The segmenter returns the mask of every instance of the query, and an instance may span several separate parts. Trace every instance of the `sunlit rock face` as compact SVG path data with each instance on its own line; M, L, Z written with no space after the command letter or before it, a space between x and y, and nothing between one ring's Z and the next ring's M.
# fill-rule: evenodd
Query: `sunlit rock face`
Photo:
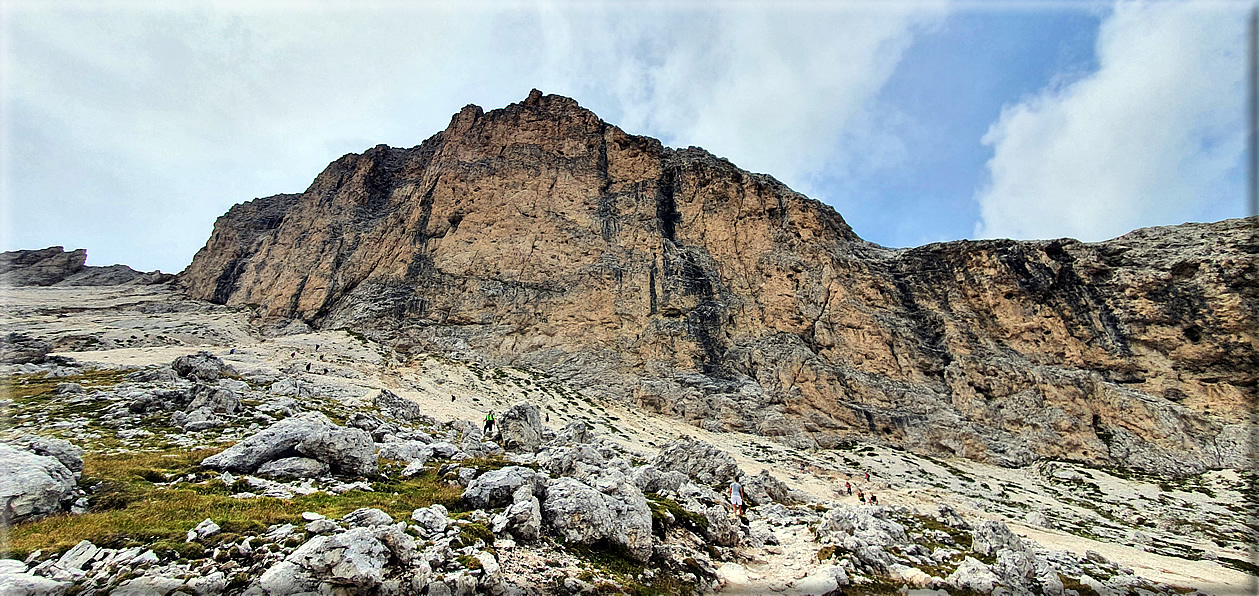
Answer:
M889 249L861 240L835 211L762 174L752 174L699 148L671 149L651 138L627 134L567 98L534 92L525 101L492 111L465 106L445 130L409 150L380 146L333 161L304 193L258 199L230 209L179 281L191 297L232 305L254 305L266 320L298 319L315 328L349 328L406 349L462 354L489 363L540 367L600 395L679 417L708 429L760 433L800 447L833 447L853 437L875 438L918 451L951 454L1013 466L1052 457L1180 474L1246 464L1245 405L1254 400L1256 377L1256 218L1140 230L1107 242L989 240L940 243L912 249Z

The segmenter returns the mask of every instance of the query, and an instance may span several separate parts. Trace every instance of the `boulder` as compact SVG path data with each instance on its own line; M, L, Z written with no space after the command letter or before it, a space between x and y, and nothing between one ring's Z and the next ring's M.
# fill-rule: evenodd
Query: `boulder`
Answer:
M333 470L345 475L358 476L377 474L378 470L375 445L370 434L361 429L331 426L319 430L303 438L297 448L298 452L330 464Z
M852 506L842 506L827 512L816 530L819 542L842 545L845 537L853 537L864 544L884 547L908 543L904 526L897 522L885 518L885 513L881 507Z
M172 363L172 369L181 377L195 381L214 382L226 375L237 376L237 371L230 366L225 364L221 359L209 352L199 350L196 354L181 356Z
M435 423L434 419L424 414L422 409L417 403L399 396L386 389L382 389L373 399L373 405L380 410L396 418L410 422L418 422L431 425Z
M535 452L541 444L543 431L540 414L538 408L531 404L523 402L514 405L497 417L496 423L500 436L500 443L504 449L511 451Z
M624 546L632 557L645 563L652 553L651 512L641 492L627 482L609 482L603 492L572 478L560 478L547 485L545 499L541 505L543 519L548 526L571 541L583 544L594 544L605 541Z
M83 386L77 383L59 383L56 388L56 392L58 395L77 394L81 394L85 392Z
M77 475L55 457L40 455L0 443L0 503L5 503L0 513L0 524L11 524L59 511L73 499Z
M689 482L689 478L685 473L676 471L663 472L651 464L634 469L633 482L643 493L661 493L678 491L682 485Z
M329 464L315 459L304 457L291 457L274 460L266 463L257 468L256 475L272 478L296 478L300 479L325 477L331 472Z
M344 516L341 521L348 527L374 527L392 524L393 520L391 516L382 510L375 508L360 508L349 513Z
M726 506L715 505L705 509L703 513L708 525L704 529L704 535L711 543L722 546L737 546L740 541L740 532L738 526L731 520L732 512Z
M536 540L541 534L542 519L540 502L531 490L529 486L525 485L520 487L513 495L513 503L502 513L494 516L491 520L491 529L496 535L506 531L518 540L527 541Z
M990 520L979 523L972 532L972 550L978 554L996 556L1000 550L1016 550L1021 551L1026 548L1021 538L1013 533L1003 522Z
M50 342L21 333L8 333L0 337L0 363L13 364L36 364L44 362L47 356L52 350L52 346Z
M378 444L377 458L403 461L412 464L418 462L421 466L433 456L434 450L430 445L420 441L400 441Z
M535 493L541 479L533 470L519 466L510 466L487 472L473 480L464 491L462 498L471 507L477 509L488 509L502 507L513 502L513 496L519 487L528 486Z
M252 472L265 462L293 455L295 448L309 437L336 426L326 416L315 411L279 421L261 432L250 436L222 452L204 459L200 464L205 467L236 472Z
M953 573L944 580L950 586L962 590L969 590L984 594L991 593L996 585L1000 584L1000 579L994 574L988 566L972 557L966 557Z
M187 407L188 411L207 410L216 414L234 414L240 407L240 400L235 391L228 388L197 384L192 391L192 399Z
M383 583L385 568L391 554L387 546L377 539L369 528L359 527L335 534L316 536L299 547L287 557L263 573L255 586L244 593L271 596L287 596L296 594L337 590L346 593L370 593ZM320 590L321 583L326 587Z
M560 430L549 444L556 445L568 445L580 443L587 443L590 439L590 434L589 429L585 422L581 421L573 421Z
M66 594L73 584L69 582L63 582L22 571L9 569L0 571L0 596L62 596Z
M203 408L187 412L177 412L171 416L171 423L189 432L194 432L222 426L226 424L225 420L208 409Z
M790 489L781 481L773 477L767 469L763 469L759 474L745 477L740 480L745 499L750 506L765 505L775 502L790 504L796 500L790 495Z
M724 487L743 475L732 455L705 442L691 438L687 438L665 446L651 463L661 471L678 471L686 474L701 484L708 486L719 486Z
M9 442L13 445L37 455L52 457L56 459L72 472L81 472L83 468L83 450L66 440L53 437L29 434L24 434Z
M439 504L435 504L430 507L415 509L412 514L412 519L421 529L426 536L430 536L442 533L446 530L451 523L446 508Z

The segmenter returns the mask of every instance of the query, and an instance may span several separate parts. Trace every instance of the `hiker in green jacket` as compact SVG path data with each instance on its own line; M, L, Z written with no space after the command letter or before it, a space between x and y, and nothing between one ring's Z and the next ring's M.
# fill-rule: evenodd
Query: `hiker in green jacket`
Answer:
M494 413L491 411L487 413L485 420L485 424L483 433L487 436L492 434L495 419L494 417Z

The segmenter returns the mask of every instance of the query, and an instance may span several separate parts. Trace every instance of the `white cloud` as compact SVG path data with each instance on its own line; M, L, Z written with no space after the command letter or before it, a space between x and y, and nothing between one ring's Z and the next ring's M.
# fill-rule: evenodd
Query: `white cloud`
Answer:
M453 113L469 102L491 109L525 98L530 88L568 95L630 132L658 136L670 144L699 145L748 169L771 173L801 189L822 168L869 167L897 158L896 142L863 116L912 39L915 25L940 18L939 5L926 3L846 10L821 3L787 11L745 4L715 9L693 4L538 3L451 5L427 3L234 5L225 3L92 6L57 2L20 5L7 16L3 96L8 173L4 214L13 225L0 241L5 249L64 245L89 248L89 262L179 271L208 237L214 218L235 203L280 192L300 192L331 159L381 143L410 147L445 127ZM892 149L879 153L868 150L873 139Z
M1226 205L1241 205L1241 190L1236 174L1242 163L1244 136L1245 9L1242 5L1196 5L1191 2L1119 2L1101 24L1096 45L1097 71L1064 86L1052 85L1015 105L1007 106L982 140L995 151L988 165L992 183L975 194L982 213L975 233L981 237L1047 238L1067 236L1089 241L1108 239L1142 226L1175 224L1228 211Z

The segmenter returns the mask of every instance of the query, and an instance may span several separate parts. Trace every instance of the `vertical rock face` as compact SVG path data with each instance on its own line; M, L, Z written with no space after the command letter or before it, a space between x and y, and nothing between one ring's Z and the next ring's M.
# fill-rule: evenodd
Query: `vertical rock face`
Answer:
M470 105L454 116L448 128L410 150L381 146L334 161L302 195L281 195L238 205L217 221L212 237L179 279L191 296L227 304L258 304L271 318L295 318L319 328L353 327L405 348L473 351L490 361L542 367L598 392L710 428L762 433L801 447L830 446L857 436L1014 465L1053 456L1177 473L1245 464L1245 408L1256 383L1256 219L1140 230L1105 243L960 241L894 251L862 241L832 209L697 148L674 150L606 123L571 99L534 92L523 102L488 112Z

